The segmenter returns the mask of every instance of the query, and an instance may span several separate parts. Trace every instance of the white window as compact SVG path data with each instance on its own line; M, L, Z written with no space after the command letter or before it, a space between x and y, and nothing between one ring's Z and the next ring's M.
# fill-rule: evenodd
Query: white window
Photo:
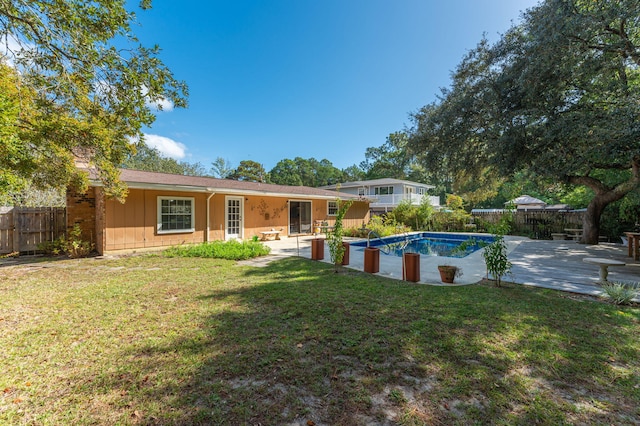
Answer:
M365 189L364 187L360 187L359 189L358 187L358 196L364 196L365 194Z
M338 205L337 201L328 201L328 215L331 216L337 216L338 212Z
M380 187L375 187L374 190L374 194L377 195L388 195L393 194L393 186L384 186Z
M419 187L417 189L417 193L420 195L424 195L425 191L425 188Z
M158 197L157 226L157 234L172 233L181 233L194 232L194 198L190 197Z

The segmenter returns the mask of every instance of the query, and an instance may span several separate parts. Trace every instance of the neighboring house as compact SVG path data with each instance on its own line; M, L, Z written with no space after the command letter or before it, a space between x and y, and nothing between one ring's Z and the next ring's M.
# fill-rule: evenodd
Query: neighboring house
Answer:
M546 206L545 202L541 200L528 195L522 195L505 203L505 206L511 205L515 205L517 209L542 209Z
M371 200L370 207L372 211L376 213L385 212L392 210L405 200L409 200L414 204L420 204L424 196L428 197L432 206L439 207L440 203L439 197L426 195L428 190L435 186L410 181L388 178L377 179L361 181L347 182L336 185L324 186L320 188L341 192L339 193L344 194L356 195Z
M522 195L518 197L505 203L505 205L515 205L518 210L523 210L527 211L532 210L540 210L555 211L572 210L571 206L567 204L561 204L549 205L545 202L541 200L528 195Z
M81 225L83 236L95 242L97 251L103 253L118 250L163 247L186 243L196 243L216 240L243 239L261 236L260 232L276 230L283 236L313 233L313 221L326 221L329 226L333 224L337 207L337 199L354 199L354 203L347 213L344 222L344 227L360 227L369 221L369 200L316 188L258 183L122 169L120 179L128 185L129 191L125 204L105 197L99 180L91 178L89 190L83 195L70 190L67 194L67 226Z

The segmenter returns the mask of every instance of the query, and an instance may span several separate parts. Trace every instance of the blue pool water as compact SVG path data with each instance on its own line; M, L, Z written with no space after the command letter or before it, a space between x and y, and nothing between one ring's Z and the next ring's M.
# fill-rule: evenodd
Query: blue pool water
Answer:
M376 238L370 241L370 247L375 247L380 248L382 253L401 257L403 252L414 253L418 253L428 256L439 256L461 258L466 256L493 242L495 239L491 236L487 236L441 233L418 233L416 234L388 237L380 239ZM363 247L359 250L363 250L367 245L367 241L359 241L361 242L350 243L351 247Z

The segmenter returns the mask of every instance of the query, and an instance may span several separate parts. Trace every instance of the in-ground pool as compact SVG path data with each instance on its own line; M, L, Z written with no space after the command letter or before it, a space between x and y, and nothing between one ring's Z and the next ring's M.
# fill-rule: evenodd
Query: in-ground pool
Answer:
M440 256L460 258L464 257L495 241L494 236L461 234L439 233L427 233L427 232L372 239L368 242L370 247L380 248L382 253L390 255L401 256L403 252L412 253L418 253L428 256ZM352 247L362 250L367 246L367 241L360 241L349 244Z

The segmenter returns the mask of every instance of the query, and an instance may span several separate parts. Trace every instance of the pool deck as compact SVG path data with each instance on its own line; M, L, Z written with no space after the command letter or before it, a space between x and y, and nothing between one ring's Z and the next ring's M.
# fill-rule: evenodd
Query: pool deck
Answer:
M598 283L599 275L599 266L582 262L585 257L605 258L622 261L627 265L620 267L614 266L609 268L608 281L640 282L640 263L627 256L627 248L621 244L603 243L594 246L579 244L573 241L549 241L507 236L508 257L513 265L511 273L505 280L521 284L591 295L600 295L602 291ZM437 266L444 263L461 267L463 275L455 280L455 285L467 285L476 283L486 277L486 270L481 249L463 258L451 258L420 256L420 283L441 286L452 286L441 282ZM311 258L311 236L299 236L264 243L272 249L271 256L247 262L256 266L280 257L295 256ZM402 279L402 262L400 257L387 255L380 253L380 273L374 274L395 279ZM364 271L364 252L362 247L351 247L349 268ZM328 246L325 240L325 251L324 262L330 263ZM362 240L345 238L345 242Z

